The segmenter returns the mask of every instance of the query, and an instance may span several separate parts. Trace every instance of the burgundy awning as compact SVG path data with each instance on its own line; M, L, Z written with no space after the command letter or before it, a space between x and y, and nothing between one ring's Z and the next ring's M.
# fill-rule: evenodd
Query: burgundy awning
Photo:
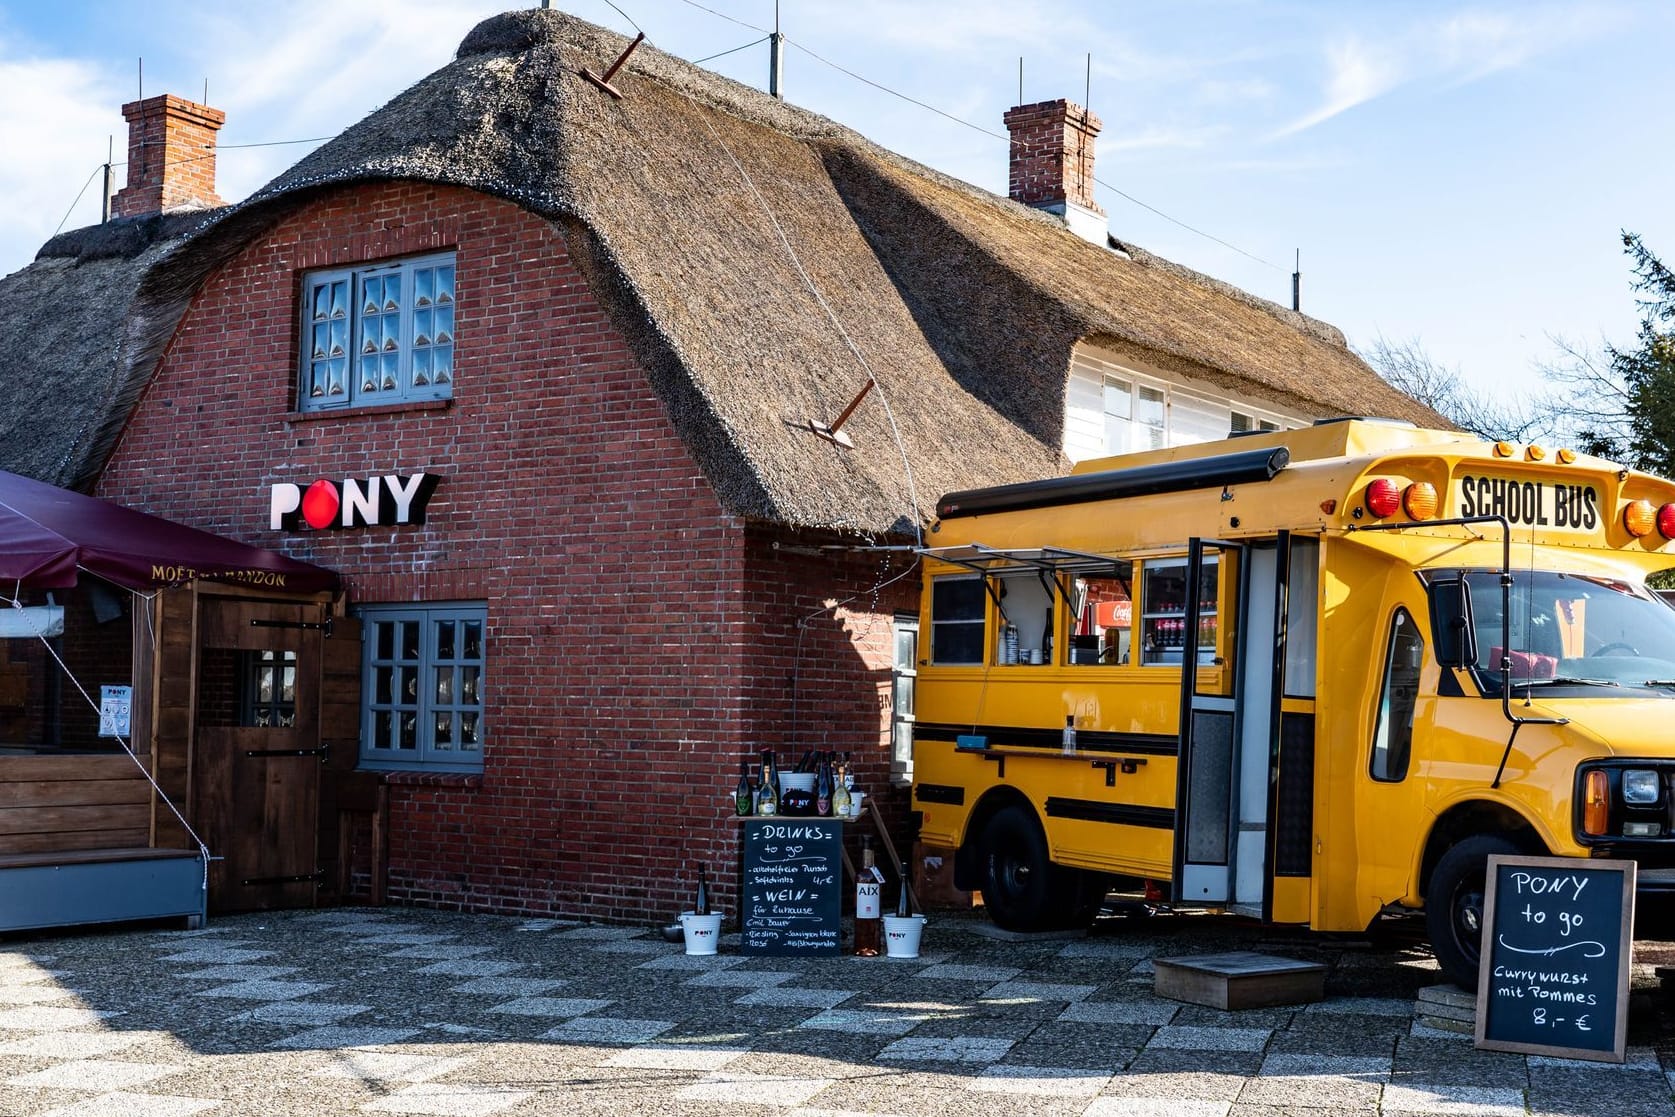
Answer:
M0 592L18 583L30 588L66 588L75 584L80 570L131 589L148 589L202 579L298 592L334 590L339 582L333 571L127 508L0 470Z

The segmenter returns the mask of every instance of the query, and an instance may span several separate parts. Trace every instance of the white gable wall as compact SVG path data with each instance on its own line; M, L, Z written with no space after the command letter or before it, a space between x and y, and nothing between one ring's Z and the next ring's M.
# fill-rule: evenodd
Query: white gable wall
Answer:
M1236 429L1288 429L1309 425L1315 417L1283 412L1236 399L1217 387L1156 369L1084 343L1073 354L1066 397L1063 451L1072 462L1126 452L1223 439Z

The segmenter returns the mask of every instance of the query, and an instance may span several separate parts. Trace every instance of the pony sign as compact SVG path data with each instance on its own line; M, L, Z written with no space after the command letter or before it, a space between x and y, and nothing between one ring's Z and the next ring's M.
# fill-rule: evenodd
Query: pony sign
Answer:
M440 478L434 474L420 472L405 476L392 474L338 481L320 479L305 487L294 483L274 483L270 496L270 529L296 532L304 525L315 530L356 527L423 524L426 506Z

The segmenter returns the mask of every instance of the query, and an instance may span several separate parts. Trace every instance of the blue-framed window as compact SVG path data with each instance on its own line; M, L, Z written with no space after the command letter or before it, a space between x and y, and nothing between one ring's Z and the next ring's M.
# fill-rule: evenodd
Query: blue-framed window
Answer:
M363 622L363 687L360 761L362 768L481 772L484 741L484 710L486 607L480 603L364 605L357 610Z
M300 373L297 410L306 411L451 398L454 380L455 322L455 254L445 253L370 266L309 273L302 286Z

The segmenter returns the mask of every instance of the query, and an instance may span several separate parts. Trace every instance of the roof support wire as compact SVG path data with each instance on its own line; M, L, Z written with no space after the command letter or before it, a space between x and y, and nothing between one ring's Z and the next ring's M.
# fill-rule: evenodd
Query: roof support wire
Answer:
M113 737L146 779L161 802L169 809L198 849L202 868L202 887L207 896L208 884L208 867L211 860L220 860L211 855L208 847L160 786L150 770L138 757L127 738L117 734ZM100 707L63 659L43 631L36 627L35 634L62 671L96 714L100 713ZM21 581L19 579L7 603L14 609L23 610ZM22 614L28 621L28 613ZM35 627L31 619L29 625Z
M867 375L869 383L879 391L880 399L902 461L910 505L909 514L917 542L923 546L923 527L910 463L900 431L888 398L865 357L806 270L779 221L747 171L729 145L722 139L706 114L704 121L706 129L727 155L771 225L797 273L835 328L839 336Z

